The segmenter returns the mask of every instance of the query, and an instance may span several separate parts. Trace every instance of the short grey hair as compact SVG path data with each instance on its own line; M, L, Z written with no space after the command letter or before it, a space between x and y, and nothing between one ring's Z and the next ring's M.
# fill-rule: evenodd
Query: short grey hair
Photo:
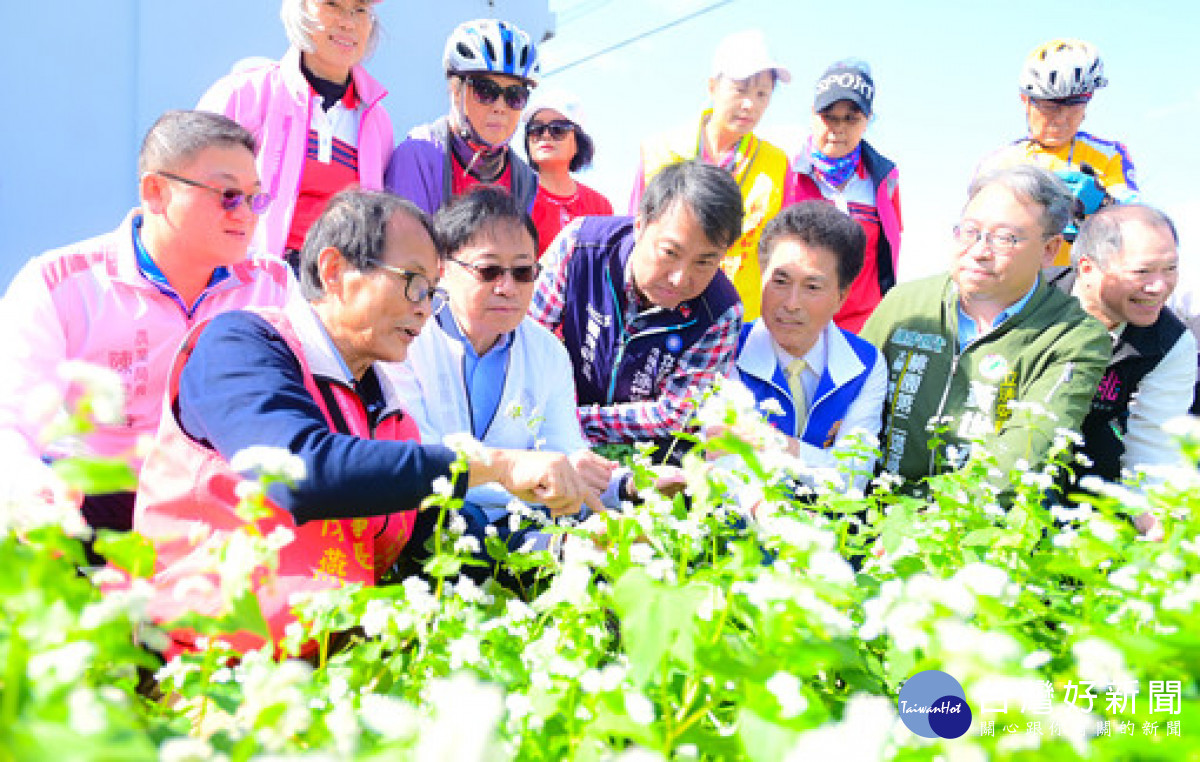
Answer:
M1102 270L1107 270L1111 257L1123 248L1122 225L1129 222L1140 222L1168 230L1177 247L1179 242L1177 230L1172 220L1160 210L1144 204L1129 204L1106 207L1089 216L1080 227L1079 232L1071 253L1073 266L1078 267L1081 259L1086 258L1093 262Z
M1073 204L1073 197L1065 183L1055 174L1038 166L1027 164L1019 164L1013 166L989 171L976 176L971 182L968 197L968 203L984 188L993 185L1000 185L1022 200L1036 204L1042 208L1041 220L1044 237L1060 235L1070 220Z
M161 115L149 129L142 143L138 158L138 168L139 176L149 173L165 171L176 171L203 151L212 147L230 148L243 147L252 157L257 151L256 143L252 134L238 123L222 115L205 111L171 110Z
M310 302L320 301L326 294L320 276L318 259L321 251L329 247L336 248L355 270L366 272L377 268L387 244L387 226L396 212L403 212L422 226L440 252L440 246L431 219L421 209L411 202L387 191L371 191L352 189L337 193L308 231L299 258L299 272L302 295Z
M280 15L286 34L291 44L305 53L313 53L315 49L311 36L317 29L319 25L314 13L310 10L309 3L318 0L282 0ZM365 51L364 60L372 55L379 41L381 26L377 15L373 13L373 23Z

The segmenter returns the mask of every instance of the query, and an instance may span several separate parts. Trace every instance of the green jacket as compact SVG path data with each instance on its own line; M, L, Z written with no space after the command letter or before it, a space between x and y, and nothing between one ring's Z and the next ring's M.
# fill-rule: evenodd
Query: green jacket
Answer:
M911 481L949 469L944 444L950 444L969 454L970 441L978 439L994 454L1004 475L1022 458L1035 468L1043 462L1058 427L1078 431L1111 355L1111 340L1103 325L1085 312L1076 299L1042 282L1021 311L959 352L956 338L958 329L957 290L947 274L896 286L880 303L860 334L881 349L889 366L889 386L882 434L880 467ZM930 451L930 419L949 416L948 427L938 451ZM1012 401L1041 406L1050 416L1026 409L1010 409Z

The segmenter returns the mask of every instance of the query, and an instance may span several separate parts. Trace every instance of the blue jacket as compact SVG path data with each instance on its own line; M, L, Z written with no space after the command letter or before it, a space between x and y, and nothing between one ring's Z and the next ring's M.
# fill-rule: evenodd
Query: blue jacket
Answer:
M770 334L761 319L742 327L735 367L736 376L751 392L760 404L767 400L775 400L783 410L783 415L768 415L768 421L782 432L816 448L828 449L834 446L841 432L864 429L877 436L882 422L882 409L886 386L886 371L879 351L867 342L831 323L824 329L827 356L826 365L820 378L803 432L798 431L795 407L784 369L780 367Z

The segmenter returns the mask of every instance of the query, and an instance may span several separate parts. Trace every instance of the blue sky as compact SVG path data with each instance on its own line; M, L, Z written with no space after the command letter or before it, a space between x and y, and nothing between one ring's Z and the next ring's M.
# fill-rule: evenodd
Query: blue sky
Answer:
M852 4L754 0L554 0L551 7L560 13L557 36L543 46L544 70L549 72L619 42L710 6L720 7L618 50L547 77L544 83L575 91L583 101L597 148L595 167L581 178L607 194L619 210L626 207L640 139L661 129L694 120L704 105L712 51L726 33L755 26L765 32L774 55L792 70L793 82L779 86L758 132L790 149L808 132L813 84L828 63L851 55L870 62L877 86L876 116L866 138L899 166L905 231L901 261L902 279L945 268L948 231L965 199L965 189L977 160L986 152L1025 133L1024 113L1015 88L1021 62L1036 45L1055 37L1079 37L1099 47L1110 83L1091 103L1083 129L1101 137L1123 140L1133 156L1144 199L1168 211L1180 227L1184 260L1200 260L1200 61L1193 37L1200 28L1200 5L1182 1L1076 3L1020 0L999 3L859 1Z

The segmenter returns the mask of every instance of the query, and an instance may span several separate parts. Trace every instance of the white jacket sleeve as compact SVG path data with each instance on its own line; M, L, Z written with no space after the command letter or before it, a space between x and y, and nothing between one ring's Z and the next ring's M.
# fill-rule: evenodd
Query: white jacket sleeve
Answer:
M1148 465L1183 465L1183 457L1174 439L1163 431L1163 425L1172 419L1187 414L1192 401L1197 371L1197 342L1190 331L1185 331L1157 366L1142 379L1132 397L1129 408L1128 429L1124 440L1125 452L1121 460L1122 468L1131 470Z

